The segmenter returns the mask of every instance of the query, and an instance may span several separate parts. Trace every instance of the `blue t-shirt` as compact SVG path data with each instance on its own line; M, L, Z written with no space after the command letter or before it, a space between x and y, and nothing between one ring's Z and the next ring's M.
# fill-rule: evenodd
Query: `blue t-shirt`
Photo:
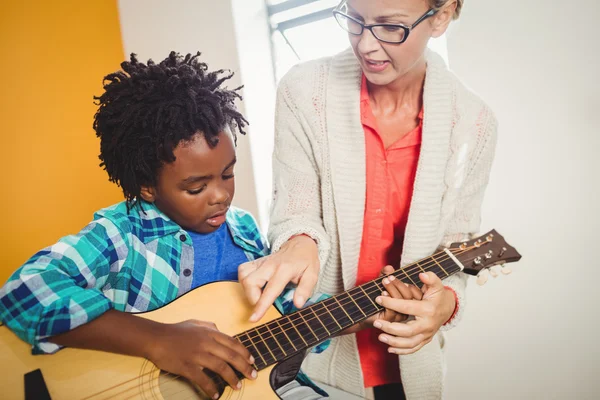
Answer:
M248 259L243 249L236 245L226 223L212 233L204 234L188 231L187 232L192 240L194 251L194 267L191 289L211 282L228 280L233 281L237 281L238 275L237 273L239 265L248 261Z

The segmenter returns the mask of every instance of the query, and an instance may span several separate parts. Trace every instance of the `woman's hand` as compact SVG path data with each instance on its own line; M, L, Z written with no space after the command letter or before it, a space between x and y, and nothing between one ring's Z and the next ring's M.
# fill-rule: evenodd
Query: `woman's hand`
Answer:
M255 322L261 319L272 304L290 282L298 285L294 295L294 305L300 309L310 297L317 282L320 268L317 243L311 238L301 234L290 239L277 252L262 258L242 264L238 269L238 280L242 284L248 299L255 308L250 320Z
M418 300L422 299L423 293L415 286L406 284L392 275L396 269L389 265L382 269L381 276L388 276L382 280L385 291L382 294L382 296L389 297L396 299L402 299L409 300L413 299ZM385 308L385 309L363 321L341 332L341 334L355 333L361 330L373 327L373 323L378 320L383 320L389 322L404 322L409 316L391 309Z
M246 378L255 379L257 374L252 365L254 360L248 350L237 340L219 331L214 323L192 320L183 322L165 325L157 334L157 338L148 357L155 365L161 369L184 377L197 384L208 395L216 399L220 395L217 386L205 371L207 369L222 377L225 382L235 389L239 389L241 384L234 370L239 370Z
M384 331L378 338L390 346L388 351L397 354L411 354L417 351L430 342L441 326L448 321L454 312L456 305L454 294L449 290L445 289L440 279L431 272L419 274L420 279L424 284L422 289L423 295L422 300L413 300L397 299L384 296L377 297L376 301L388 309L407 315L413 315L416 319L406 323L400 322L389 322L380 318L374 322L373 326Z

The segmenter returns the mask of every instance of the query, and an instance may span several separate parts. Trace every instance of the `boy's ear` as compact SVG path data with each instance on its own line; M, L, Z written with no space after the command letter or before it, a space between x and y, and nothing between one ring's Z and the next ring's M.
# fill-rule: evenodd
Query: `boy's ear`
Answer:
M155 188L150 186L142 186L140 192L140 197L147 202L152 203L156 200L156 195Z

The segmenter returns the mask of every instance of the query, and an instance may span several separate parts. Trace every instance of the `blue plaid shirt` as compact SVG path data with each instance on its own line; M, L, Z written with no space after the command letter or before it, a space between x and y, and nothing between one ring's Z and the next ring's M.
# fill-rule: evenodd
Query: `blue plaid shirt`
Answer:
M110 309L126 312L145 312L161 307L190 290L193 276L194 252L192 241L187 232L150 203L143 202L143 211L135 205L128 213L126 203L122 202L96 212L93 221L77 234L64 237L55 244L38 252L13 274L0 290L0 320L25 341L33 345L33 354L52 353L60 349L58 345L48 342L48 338L73 329L98 317ZM253 260L268 254L268 248L252 215L232 206L226 216L226 222L236 245L242 248L248 259ZM293 290L287 289L274 304L282 314L293 312ZM325 299L325 295L314 295L306 305ZM312 350L319 353L328 346L326 341ZM188 268L192 273L180 273Z

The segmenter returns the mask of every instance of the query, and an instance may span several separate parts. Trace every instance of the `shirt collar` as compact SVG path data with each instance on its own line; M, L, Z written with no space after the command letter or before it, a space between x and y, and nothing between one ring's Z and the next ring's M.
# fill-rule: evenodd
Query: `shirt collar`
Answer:
M234 241L237 245L245 250L261 256L266 255L266 246L254 221L250 214L244 212L234 207L230 207L226 215L226 223ZM139 216L143 233L142 238L143 242L147 243L166 236L179 234L186 236L186 242L191 244L189 236L185 230L158 209L155 204L142 201L140 205L143 207L143 211L137 206L133 207L132 212L137 212Z

